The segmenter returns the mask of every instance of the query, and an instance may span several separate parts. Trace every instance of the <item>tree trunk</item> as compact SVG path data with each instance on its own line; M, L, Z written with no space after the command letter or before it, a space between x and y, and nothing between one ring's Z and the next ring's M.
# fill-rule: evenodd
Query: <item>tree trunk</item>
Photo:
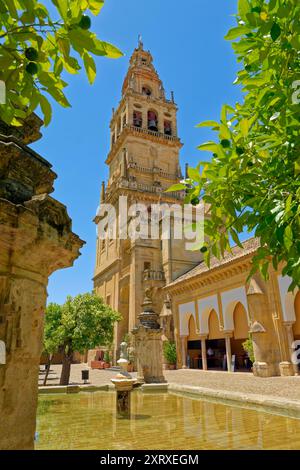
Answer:
M47 354L47 364L46 362L47 367L45 373L44 381L43 382L43 386L46 386L48 377L50 370L52 360L53 356L52 354Z
M73 352L68 352L67 354L64 350L63 354L62 367L62 369L60 381L60 385L68 385L69 383L71 367L73 355Z

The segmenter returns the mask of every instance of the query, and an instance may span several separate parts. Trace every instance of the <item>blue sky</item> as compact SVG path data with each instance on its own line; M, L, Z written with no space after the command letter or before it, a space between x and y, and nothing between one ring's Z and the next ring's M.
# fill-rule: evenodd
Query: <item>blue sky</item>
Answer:
M64 109L54 104L53 120L48 128L43 129L43 138L33 145L34 149L53 164L53 169L58 175L53 196L66 205L73 220L73 231L88 243L82 250L82 255L71 268L59 271L51 276L48 289L50 301L62 303L68 294L73 295L91 290L95 256L96 229L92 221L98 205L101 181L106 179L108 172L104 162L109 148L109 125L112 107L116 107L120 98L122 82L127 70L130 56L137 43L138 34L142 34L145 49L149 49L154 57L154 64L164 84L167 94L173 89L178 107L178 131L184 145L180 159L182 168L187 161L193 167L208 154L195 149L202 142L211 138L212 134L206 129L196 129L195 125L202 120L218 119L223 103L233 104L241 98L239 89L233 85L238 65L229 42L224 40L224 36L229 28L235 24L234 14L237 8L237 0L187 0L183 2L176 0L106 0L104 8L98 17L92 17L92 29L102 39L117 45L126 54L122 59L114 60L97 57L97 76L94 86L89 86L85 73L75 76L68 75L69 86L65 91L73 108Z

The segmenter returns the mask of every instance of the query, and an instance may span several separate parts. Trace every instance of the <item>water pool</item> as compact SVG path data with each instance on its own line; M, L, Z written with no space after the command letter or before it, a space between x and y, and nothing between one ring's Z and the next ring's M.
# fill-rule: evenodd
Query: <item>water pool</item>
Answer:
M36 449L61 449L110 450L139 449L143 450L160 449L184 449L188 450L215 449L300 449L300 420L247 409L230 406L170 393L158 394L150 394L137 391L132 393L132 419L117 419L115 411L115 392L103 392L71 394L58 394L40 395L38 411Z

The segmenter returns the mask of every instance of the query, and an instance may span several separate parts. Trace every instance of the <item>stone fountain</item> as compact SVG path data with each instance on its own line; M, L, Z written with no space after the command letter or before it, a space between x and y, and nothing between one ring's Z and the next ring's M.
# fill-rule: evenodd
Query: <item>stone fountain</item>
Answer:
M137 356L138 370L138 382L143 382L147 384L159 384L166 383L166 380L163 374L162 347L162 329L158 321L159 315L154 311L152 298L153 292L153 288L147 288L145 291L145 298L142 305L143 309L142 313L138 316L139 322L138 326L132 330L132 333L135 337L135 344Z
M117 362L121 369L119 373L110 381L114 384L116 391L116 409L118 418L130 418L131 410L131 393L136 379L133 379L131 375L128 373L127 344L126 342L122 342L120 346L120 358Z

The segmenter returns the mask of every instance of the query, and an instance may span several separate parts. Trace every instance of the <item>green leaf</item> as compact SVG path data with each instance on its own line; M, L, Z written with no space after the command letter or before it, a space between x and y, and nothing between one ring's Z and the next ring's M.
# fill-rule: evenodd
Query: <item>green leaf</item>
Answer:
M243 248L243 246L240 241L237 233L232 227L230 230L230 234L232 238L236 245L240 247L241 248Z
M104 4L104 0L89 0L89 8L91 12L95 15L98 15L102 8L103 8Z
M239 27L235 27L229 30L225 37L226 40L232 40L247 34L251 32L252 30L251 28L244 26L237 26Z
M186 185L182 183L178 183L176 184L175 184L170 187L166 190L165 191L165 192L169 192L178 191L186 189Z
M88 78L90 84L93 84L96 76L96 65L94 60L86 51L83 55L83 59L85 68Z
M66 23L68 20L68 6L69 1L67 0L52 0L52 1L57 8L63 19Z
M16 5L14 0L6 0L6 5L8 9L10 14L14 19L18 19L18 14Z
M275 41L278 39L281 33L281 29L279 25L276 23L274 23L272 27L270 32L272 40Z
M59 49L62 53L64 56L68 57L70 53L70 43L68 39L63 37L58 36L57 38L57 42Z
M285 248L289 251L293 245L293 231L291 226L289 225L285 228L284 235L284 244Z
M188 167L188 177L197 182L199 182L201 181L201 177L199 172L200 171L196 169L191 167Z
M206 121L204 121L196 125L195 127L199 128L204 127L214 127L218 128L220 124L218 122L210 120Z
M219 128L220 134L220 139L222 140L227 139L231 139L231 133L229 129L225 124L221 124Z
M73 57L67 57L65 56L62 62L63 62L63 64L68 73L74 74L78 73L78 72L81 68L77 60Z
M269 12L270 12L274 11L277 6L277 4L278 0L270 0L268 7Z
M104 55L110 58L117 59L115 58L119 58L124 55L123 54L118 48L111 44L104 41L101 41L97 39L98 40L94 40L95 47L90 51L94 53L94 54L99 55Z
M218 149L218 145L214 142L209 141L209 142L204 143L198 146L197 148L200 150L205 151L209 151L216 152Z
M63 92L55 87L48 87L46 90L61 106L66 107L71 107L70 103L69 102Z
M246 119L242 119L240 123L241 132L243 136L243 137L247 137L248 136L249 128L249 121Z
M40 105L44 116L44 122L45 126L48 126L51 120L52 116L52 108L49 102L45 96L41 94L40 93L39 98Z
M250 12L251 12L251 8L249 4L248 0L239 0L238 3L238 12L241 18L244 20L246 19L246 15Z

